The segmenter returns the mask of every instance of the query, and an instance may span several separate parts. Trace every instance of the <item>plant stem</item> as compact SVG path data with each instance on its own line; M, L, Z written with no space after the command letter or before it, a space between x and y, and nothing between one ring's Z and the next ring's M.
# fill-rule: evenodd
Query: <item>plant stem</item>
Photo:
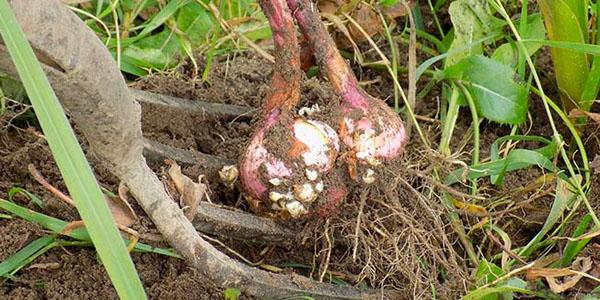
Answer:
M259 3L270 24L275 48L275 65L271 88L265 102L264 111L267 112L276 107L284 107L290 109L294 107L299 100L299 96L301 77L301 73L299 55L299 48L292 17L285 0L260 0Z
M550 110L549 98L546 97L540 80L535 70L535 66L530 58L527 50L525 47L519 34L507 13L499 0L496 0L491 2L507 22L518 42L517 44L525 55L528 64L531 70L538 89L550 124L553 132L553 139L560 148L561 156L566 165L571 177L574 177L576 174L573 169L570 161L564 148L562 140L559 135ZM581 184L576 180L572 183L576 188L587 208L595 224L595 228L600 227L600 221L596 215L587 198ZM583 163L587 165L587 162Z
M469 91L461 82L457 83L457 84L461 89L466 99L470 109L472 117L473 135L473 144L472 165L477 165L479 162L480 140L479 127L479 119L475 105L472 97ZM477 194L477 183L476 179L473 179L472 184L472 194L475 195Z

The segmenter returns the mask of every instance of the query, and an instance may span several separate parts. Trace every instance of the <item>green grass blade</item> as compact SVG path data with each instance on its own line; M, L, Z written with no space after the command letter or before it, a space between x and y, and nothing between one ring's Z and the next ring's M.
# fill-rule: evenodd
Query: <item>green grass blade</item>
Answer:
M0 199L0 209L3 209L13 214L30 222L38 224L46 229L53 231L55 233L61 233L63 229L68 223L68 222L39 213L28 209L8 201ZM141 243L137 243L134 248L133 251L154 253L177 258L182 258L181 256L167 249L153 247L149 245ZM91 241L91 239L86 229L87 228L79 228L68 232L67 236L78 240L87 241ZM129 240L124 240L125 243L129 243Z
M26 196L39 207L43 210L44 209L44 205L42 201L35 195L24 189L20 187L13 187L15 188L11 188L8 192L8 197L11 201L15 194L20 193L24 194Z
M500 160L499 143L509 140L514 140L535 141L542 142L548 145L552 143L551 141L542 137L535 136L513 135L509 135L511 136L506 136L496 139L492 145L490 152L491 161L495 161ZM498 186L502 185L503 180L506 169L506 165L507 161L505 160L504 166L500 173L498 174L491 175L490 178L491 183Z
M558 172L558 169L554 166L552 162L546 155L548 154L552 154L551 149L555 154L556 148L554 144L535 150L517 149L511 151L506 158L469 167L467 178L470 179L474 179L491 176L492 175L499 175L503 172L508 172L532 166L538 166L546 169L552 172ZM446 178L444 182L446 184L453 184L462 181L462 175L464 171L464 167L450 173ZM566 176L562 173L557 173L561 178Z
M499 37L499 34L491 34L486 37L472 42L463 46L449 51L445 53L431 58L427 60L420 65L419 66L416 71L416 79L418 80L423 73L431 66L437 62L445 58L450 55L460 52L487 41L493 40Z
M21 263L41 249L52 243L57 235L51 235L45 237L39 238L29 244L1 263L0 264L0 276L3 276L11 272L17 268L21 265Z
M518 254L521 257L525 259L536 249L539 243L562 216L564 211L575 195L569 189L569 183L558 177L557 180L555 198L547 218L544 224L540 230L536 235Z
M123 299L147 299L144 290L105 200L60 104L57 99L11 9L6 0L0 0L0 32L32 103L41 126L69 191L77 206L78 211L87 228L98 253L119 296Z
M591 238L580 239L582 240L573 241L569 241L566 246L561 261L561 267L568 267L581 250L587 245ZM577 227L572 236L574 238L578 237L585 233L589 226L592 221L592 218L590 214L586 214L580 222Z

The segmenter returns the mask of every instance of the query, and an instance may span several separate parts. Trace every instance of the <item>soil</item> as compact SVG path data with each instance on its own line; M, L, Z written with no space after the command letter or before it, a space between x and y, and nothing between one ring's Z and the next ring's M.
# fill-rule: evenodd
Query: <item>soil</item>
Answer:
M327 281L326 271L349 284L377 288L385 287L399 291L399 299L431 298L432 286L438 299L457 299L469 289L469 277L465 250L447 220L448 209L442 204L441 191L430 183L435 167L443 178L451 170L457 169L456 160L470 164L472 146L470 112L463 110L457 122L451 147L453 153L459 153L452 161L438 157L423 146L414 129L400 165L385 166L377 177L388 179L376 188L354 189L330 219L315 218L302 222L281 221L303 228L303 242L292 247L256 245L215 236L225 245L250 260ZM82 247L57 248L48 251L16 274L14 279L0 281L0 299L118 299L93 249ZM264 58L252 53L244 53L234 57L218 57L213 61L208 83L189 77L194 73L189 62L174 73L148 76L131 84L136 88L197 101L205 101L259 108L268 89L272 67ZM47 145L36 126L18 118L8 123L15 114L5 113L0 118L0 196L4 198L11 188L19 185L44 201L43 213L68 221L78 220L77 212L38 184L28 173L28 165L33 164L49 182L62 191L66 189ZM143 129L145 137L182 149L210 154L237 161L253 132L257 121L242 118L230 121L182 111L161 109L145 103L143 107ZM533 167L507 174L501 187L492 186L487 179L480 180L478 188L487 198L477 204L489 209L502 200L511 199L506 204L496 207L494 211L508 210L494 218L495 225L505 230L512 240L514 248L525 244L540 230L554 199L550 194L531 200L540 190L521 191L544 174L543 170ZM214 285L181 260L156 254L132 253L133 260L150 299L223 299L224 290ZM49 233L40 227L15 217L11 219L0 218L0 261L4 260L32 241ZM231 191L219 182L218 175L198 164L183 166L183 172L192 178L205 175L210 185L210 197L213 202L251 211L238 190ZM300 106L320 105L325 112L330 111L334 96L327 83L316 77L303 80ZM386 100L391 106L392 84L384 71L362 70L360 81L377 80L365 87L370 94ZM539 99L532 98L530 120L520 127L533 135L549 137L551 132ZM499 137L510 133L511 127L485 122L481 126L481 158L489 157L490 145ZM423 99L418 99L415 110L418 116L435 119L439 113L440 83ZM100 184L115 193L119 181L92 156L87 155ZM599 125L589 125L584 140L591 159L600 154ZM135 203L130 203L141 219L131 227L145 236L159 235L152 223ZM477 229L468 237L487 254L498 253L502 250ZM432 149L436 149L440 130L439 120L419 122L426 138L433 142ZM593 208L599 206L600 172L595 171L591 199ZM460 210L465 229L472 229L482 218ZM18 193L11 201L33 210L40 211L39 207ZM543 77L547 94L557 99L552 77ZM551 69L548 51L544 50L537 61L543 69ZM534 149L542 145L535 142L521 142L518 147ZM142 239L153 246L168 247L165 243ZM453 187L468 194L469 186L457 184ZM428 80L419 81L418 92L424 87ZM558 121L560 130L568 141L568 134ZM198 57L199 69L203 69L204 58ZM159 173L164 165L151 166ZM401 86L407 86L406 78L401 77Z

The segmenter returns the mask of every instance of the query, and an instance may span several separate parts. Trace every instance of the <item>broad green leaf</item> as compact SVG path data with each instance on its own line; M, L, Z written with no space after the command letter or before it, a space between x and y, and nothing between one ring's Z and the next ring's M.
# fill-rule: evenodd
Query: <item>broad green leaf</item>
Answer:
M217 24L206 10L196 2L191 2L181 8L177 14L177 27L185 33L190 39L192 41L196 43L205 43L209 38L208 34L210 30L214 28Z
M243 23L238 25L236 29L242 34L250 40L254 41L271 39L272 35L270 28L266 23L262 22L260 23Z
M496 34L494 35L490 35L466 45L431 58L427 60L420 65L419 66L416 71L416 76L418 80L424 72L435 63L451 55L453 55L465 50L475 45L480 44L484 42L492 40L500 36L500 35ZM443 79L444 76L443 71L437 71L434 75L434 79L439 80Z
M188 1L178 0L172 0L156 14L144 24L141 27L143 28L141 32L135 36L121 40L120 43L121 47L125 47L134 43L152 33L156 29L163 24L168 20L176 13L180 6L186 3ZM112 39L109 44L112 49L117 46L116 40Z
M504 275L504 271L500 267L493 263L484 259L479 262L479 265L475 275L474 285L478 287L485 285L492 282L503 275Z
M545 21L546 29L548 33L548 38L553 41L560 41L586 44L588 40L588 31L587 33L588 20L587 1L577 0L538 0L537 2ZM552 48L551 50L556 78L559 88L562 92L560 94L564 109L568 112L575 107L582 97L589 69L588 61L586 55L575 51L564 49Z
M483 38L488 28L488 23L490 20L490 13L486 0L456 0L451 3L449 7L449 13L454 29L454 38L449 49L451 51L455 49L460 48L475 41ZM451 55L446 58L445 66L451 66L472 55L478 55L483 53L483 46L480 44L475 44L463 51Z
M173 63L174 61L162 51L158 49L150 48L144 48L144 49L131 45L124 50L121 54L137 61L143 61L145 66L149 66L154 69L163 70L169 66L169 62Z
M36 113L37 118L46 137L56 163L81 217L89 231L92 240L115 289L118 295L124 299L146 299L145 293L130 256L121 238L111 213L98 184L66 116L64 111L52 89L35 55L6 0L0 0L0 33Z
M508 66L481 55L474 55L466 58L454 65L446 68L443 72L445 78L449 78L470 81L469 87L472 93L478 113L487 119L501 123L513 124L519 124L526 120L528 102L526 89L513 80L514 74L514 70Z
M512 42L508 42L499 46L490 57L506 65L516 66L518 49ZM528 16L527 35L521 38L525 39L544 40L546 33L542 17L538 14ZM538 43L526 43L525 46L529 55L532 55L541 48L542 44Z
M170 29L166 28L164 30L157 34L152 35L139 40L135 43L133 45L139 48L144 49L148 48L161 50L164 54L171 57L176 54L180 52L180 46L175 37L175 35Z

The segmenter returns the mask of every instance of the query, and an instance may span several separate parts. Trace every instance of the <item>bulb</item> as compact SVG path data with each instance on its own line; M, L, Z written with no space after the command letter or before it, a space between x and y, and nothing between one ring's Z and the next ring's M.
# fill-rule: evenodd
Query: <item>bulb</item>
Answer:
M327 125L317 121L295 118L290 125L285 125L280 110L275 109L267 116L264 126L259 127L255 133L242 159L240 166L241 181L249 195L254 198L263 200L271 206L280 208L289 212L292 217L298 217L307 213L311 205L323 190L321 177L329 172L333 167L339 151L339 139L335 131ZM283 127L290 135L267 135L270 130L278 130ZM278 145L291 145L284 151L270 151Z

